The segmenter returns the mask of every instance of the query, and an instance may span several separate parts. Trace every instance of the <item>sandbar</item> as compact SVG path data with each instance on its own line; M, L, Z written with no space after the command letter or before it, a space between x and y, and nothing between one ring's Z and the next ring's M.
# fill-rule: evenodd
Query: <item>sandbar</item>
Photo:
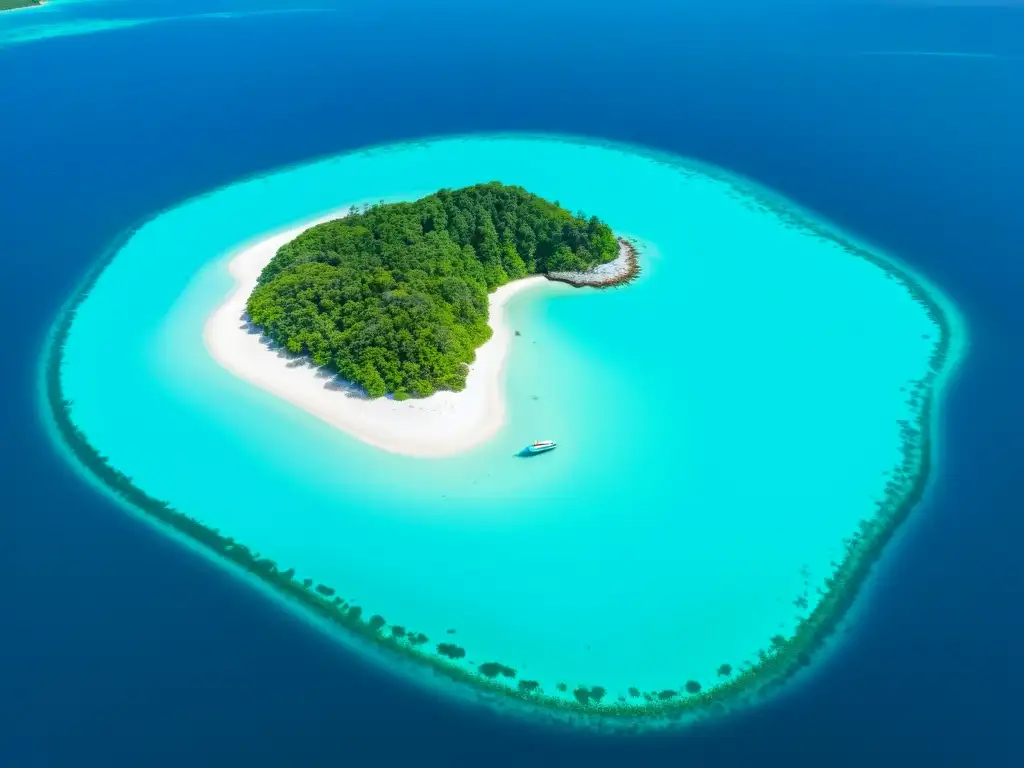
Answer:
M367 444L389 452L419 457L444 457L468 450L492 438L507 421L502 377L513 334L507 322L506 304L517 294L550 283L543 275L528 276L501 286L489 295L489 323L493 332L491 338L477 349L475 361L470 365L466 388L460 392L440 391L428 397L401 401L388 398L370 399L329 372L315 366L305 358L276 347L247 319L245 306L261 272L279 248L312 226L347 215L349 208L248 244L227 258L227 268L235 283L230 294L204 324L203 338L207 350L220 365L238 377L298 407Z

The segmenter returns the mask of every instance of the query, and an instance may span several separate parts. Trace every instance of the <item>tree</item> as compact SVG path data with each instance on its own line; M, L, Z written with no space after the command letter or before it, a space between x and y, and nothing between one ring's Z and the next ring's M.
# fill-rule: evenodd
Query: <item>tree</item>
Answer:
M411 203L381 204L353 209L343 218L312 227L282 247L264 269L247 303L248 318L275 342L294 354L306 354L317 366L328 366L364 389L369 396L424 397L439 389L462 390L476 349L490 337L487 294L512 279L541 272L584 270L616 258L619 246L610 228L594 217L577 216L520 188L494 182L453 190L443 190Z

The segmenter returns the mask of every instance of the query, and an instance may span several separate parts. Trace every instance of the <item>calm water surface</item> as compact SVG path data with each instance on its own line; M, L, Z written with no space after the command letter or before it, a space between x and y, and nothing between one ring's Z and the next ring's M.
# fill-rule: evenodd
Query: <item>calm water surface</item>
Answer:
M553 693L558 685L601 685L616 699L633 686L643 691L681 690L690 679L712 688L720 665L749 666L774 635L787 636L815 604L858 521L872 517L903 451L898 419L917 419L905 389L926 372L940 329L886 271L764 207L729 183L634 152L551 139L467 137L387 148L304 166L227 188L174 209L144 226L115 258L78 311L65 353L64 385L74 420L104 455L148 492L279 563L398 625L465 648L468 662L500 661ZM509 422L493 441L451 459L424 461L376 451L231 377L210 359L201 340L203 324L231 287L224 256L255 235L357 200L419 196L425 191L492 179L524 186L646 241L643 279L627 289L601 292L546 285L516 298L509 310L516 336L509 364ZM551 455L524 460L514 454L540 434L556 436L562 447Z
M475 764L662 762L746 766L768 759L792 765L1015 765L1022 762L1011 724L1023 682L1013 655L1024 640L1015 612L1021 580L1018 456L1024 418L1019 399L1024 373L1017 349L1024 242L1016 205L1024 180L1021 46L1024 17L1013 9L868 4L632 3L630 13L576 2L497 4L391 2L358 6L318 1L327 12L160 21L105 33L65 34L71 24L283 9L274 0L55 2L48 9L0 18L0 320L7 329L2 425L5 440L0 559L5 569L5 660L0 666L0 763L31 766L80 765L87 757L112 765L335 765L341 760ZM364 146L430 135L511 130L588 134L697 157L750 176L893 252L949 291L970 321L972 350L943 418L943 470L931 496L881 563L855 613L856 626L813 678L771 705L685 737L615 741L560 735L451 705L363 664L241 583L119 512L68 469L41 428L36 407L36 367L46 330L75 285L120 231L191 198L257 173ZM551 342L537 353L594 372L610 330L584 332L591 298L526 296L516 310ZM646 280L622 293L592 299L618 312L676 270L672 240L650 231ZM137 316L175 328L173 309L216 273L186 265L201 281ZM179 376L164 375L166 401L193 412L219 404L189 395ZM7 32L45 23L58 36L8 45ZM445 508L455 529L482 518L465 498ZM521 345L508 383L515 408L518 371L530 374L532 345ZM236 433L227 455L242 456L244 444L272 445L277 435ZM164 365L173 335L154 335L147 374ZM663 378L630 407L640 409L682 386ZM352 595L381 600L393 565L383 560L374 594ZM986 53L985 57L875 55L902 51ZM274 408L271 398L251 394L239 407ZM391 519L413 526L413 509L395 508ZM308 473L321 481L336 462L326 460ZM637 399L632 373L616 387ZM431 505L419 519L442 525ZM570 462L569 451L544 458Z

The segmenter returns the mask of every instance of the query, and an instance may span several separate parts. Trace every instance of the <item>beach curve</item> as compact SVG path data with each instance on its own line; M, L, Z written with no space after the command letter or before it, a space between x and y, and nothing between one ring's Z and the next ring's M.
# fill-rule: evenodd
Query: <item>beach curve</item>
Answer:
M369 445L385 451L423 458L440 458L471 449L491 439L506 423L506 406L503 388L503 376L513 333L508 324L506 306L517 295L550 282L542 275L528 276L503 285L489 295L489 322L493 336L478 349L467 378L466 388L460 392L440 391L425 398L400 401L389 398L372 399L306 359L273 346L257 327L248 322L245 307L261 273L279 248L313 226L347 215L349 206L325 216L247 244L227 257L226 267L234 282L231 292L209 317L203 327L204 346L215 361L232 374L280 398Z

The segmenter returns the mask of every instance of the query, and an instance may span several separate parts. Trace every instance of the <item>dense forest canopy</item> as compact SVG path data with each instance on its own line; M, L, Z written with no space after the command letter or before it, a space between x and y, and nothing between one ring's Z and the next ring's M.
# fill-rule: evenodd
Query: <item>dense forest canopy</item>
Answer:
M439 389L462 390L477 347L489 338L488 293L508 281L529 275L558 271L583 271L616 258L619 244L609 226L596 218L576 215L521 188L493 182L454 190L442 190L414 202L377 205L309 229L280 249L263 271L247 303L248 318L274 341L294 353L307 354L316 365L333 367L344 378L361 385L372 398L392 393L397 397L425 397Z

